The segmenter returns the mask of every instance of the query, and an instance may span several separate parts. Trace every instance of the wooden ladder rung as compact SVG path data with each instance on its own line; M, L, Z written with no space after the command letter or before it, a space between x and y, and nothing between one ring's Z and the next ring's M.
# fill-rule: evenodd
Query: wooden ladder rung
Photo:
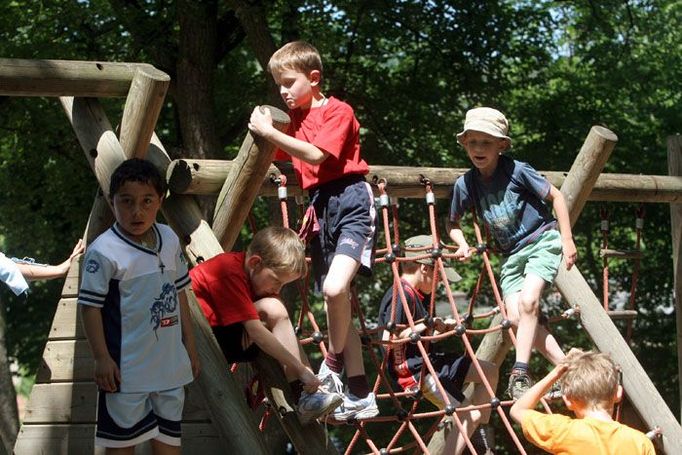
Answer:
M622 320L633 319L637 317L638 313L634 310L610 310L606 312L612 320Z
M600 256L603 258L612 258L610 257L621 259L641 259L643 255L641 251L634 250L632 251L621 251L609 249L600 249Z

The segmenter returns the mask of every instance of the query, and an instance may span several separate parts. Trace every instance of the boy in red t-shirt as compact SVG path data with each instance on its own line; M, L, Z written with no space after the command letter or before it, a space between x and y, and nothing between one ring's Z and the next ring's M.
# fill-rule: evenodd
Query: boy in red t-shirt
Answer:
M309 191L312 207L320 227L319 234L311 240L311 252L317 287L321 289L326 303L329 349L318 376L336 391L344 395L344 403L332 414L336 420L372 418L378 414L375 396L370 390L364 368L360 339L351 319L350 285L357 272L370 276L375 234L375 213L373 193L364 176L369 170L367 163L360 157L359 124L350 106L334 97L327 98L321 91L322 65L318 51L309 43L298 41L287 44L274 53L267 66L280 90L281 95L290 110L291 123L286 134L273 127L269 109L255 108L250 118L249 129L278 147L277 159L291 159L301 188ZM345 366L349 390L344 390L341 376Z
M279 361L291 386L293 395L298 401L299 418L303 424L326 415L341 404L342 396L317 389L322 384L309 368L300 348L287 311L279 296L280 291L283 286L300 278L306 273L305 246L294 231L281 227L268 227L256 233L246 252L235 252L223 253L199 264L190 271L193 290L199 303L228 362L242 362L254 360L260 350Z

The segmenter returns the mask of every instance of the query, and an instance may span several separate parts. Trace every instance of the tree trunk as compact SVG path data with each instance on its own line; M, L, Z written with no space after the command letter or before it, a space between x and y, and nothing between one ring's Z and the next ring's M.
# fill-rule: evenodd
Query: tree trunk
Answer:
M1 299L0 302L0 437L1 441L0 448L0 455L12 453L12 449L18 432L19 426L18 412L16 394L12 381L12 377L6 345L6 331L5 306Z
M178 0L177 5L179 32L179 53L176 67L177 75L174 92L183 147L190 156L213 158L221 148L216 131L214 100L214 80L217 37L217 4L215 0Z

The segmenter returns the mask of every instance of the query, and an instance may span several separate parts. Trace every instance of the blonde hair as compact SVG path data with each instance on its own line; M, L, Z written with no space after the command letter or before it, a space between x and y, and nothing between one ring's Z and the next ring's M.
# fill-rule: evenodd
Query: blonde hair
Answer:
M276 273L289 272L297 274L299 276L304 276L307 272L307 266L305 256L305 245L296 233L292 229L281 227L271 226L260 230L254 236L246 251L247 256L257 255L261 257L263 266L271 269Z
M587 407L596 406L604 408L609 408L613 405L619 383L619 370L608 354L589 351L585 352L571 352L563 362L568 367L561 380L562 392L567 398L583 402Z
M276 51L271 57L268 64L268 70L274 77L286 70L294 70L306 74L314 70L318 70L321 74L323 69L320 55L316 48L310 44L304 41L294 41L285 45Z

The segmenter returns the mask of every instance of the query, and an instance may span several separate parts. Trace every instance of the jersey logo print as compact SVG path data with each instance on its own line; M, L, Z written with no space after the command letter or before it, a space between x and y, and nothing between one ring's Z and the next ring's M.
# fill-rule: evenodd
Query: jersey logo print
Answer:
M100 264L96 261L94 259L90 259L85 266L85 270L89 273L95 273L99 270L100 266Z
M168 322L164 322L165 316L175 312L177 307L177 289L173 284L167 283L162 286L162 291L159 297L155 299L150 310L151 312L151 318L150 323L154 325L153 329L158 340L157 328L175 325Z

